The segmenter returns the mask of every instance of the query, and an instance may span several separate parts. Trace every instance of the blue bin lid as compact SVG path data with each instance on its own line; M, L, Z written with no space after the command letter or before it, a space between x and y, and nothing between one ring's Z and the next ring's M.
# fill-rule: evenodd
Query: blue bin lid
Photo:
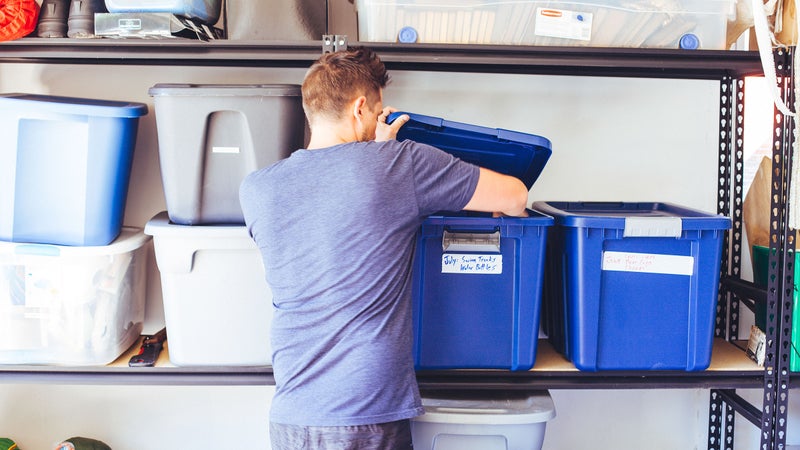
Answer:
M391 123L399 116L407 114L411 119L400 128L397 137L398 142L408 139L436 147L470 163L518 178L530 189L541 173L552 152L550 140L540 136L502 129L491 128L444 120L440 118L405 112L394 112L387 117L387 123Z
M571 202L559 201L551 202L537 201L532 204L532 210L554 217L556 225L568 227L583 228L626 229L626 219L637 218L681 218L681 230L725 230L731 228L731 220L725 216L707 213L699 210L664 202Z
M33 110L64 114L74 114L92 116L128 118L137 118L148 113L147 105L141 103L106 100L33 94L15 93L0 94L0 109L12 109L18 111Z

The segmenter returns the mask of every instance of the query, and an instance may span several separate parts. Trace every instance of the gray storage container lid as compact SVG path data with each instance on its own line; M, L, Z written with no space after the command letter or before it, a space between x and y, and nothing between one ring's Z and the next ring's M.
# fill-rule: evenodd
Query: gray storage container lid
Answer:
M545 422L555 417L555 407L548 391L522 392L452 391L442 391L440 392L422 392L422 398L425 414L412 419L419 422L477 425L496 425L529 424Z
M150 88L148 92L150 96L201 96L205 97L224 96L268 96L272 97L285 96L301 96L301 86L294 84L201 84L159 83Z

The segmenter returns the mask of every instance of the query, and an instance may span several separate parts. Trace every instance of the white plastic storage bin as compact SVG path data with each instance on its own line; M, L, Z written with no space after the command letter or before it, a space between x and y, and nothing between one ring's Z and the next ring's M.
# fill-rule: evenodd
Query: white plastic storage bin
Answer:
M552 399L547 391L526 392L506 391L442 391L438 392L422 392L425 414L411 420L414 450L541 450L545 435L546 423L555 416L555 408Z
M222 0L105 0L105 5L109 12L113 13L136 12L165 12L197 19L207 24L214 25L220 18Z
M651 0L628 2L621 0L603 0L595 2L548 0L357 0L359 41L397 42L530 45L551 46L633 47L725 49L726 42L727 19L734 11L735 2L731 0Z
M110 363L131 346L140 336L144 319L147 268L150 237L142 233L141 229L124 227L118 238L108 246L75 247L38 244L0 242L0 364L100 365Z
M299 85L219 85L157 84L148 91L154 98L158 135L160 164L168 215L173 223L185 225L210 224L244 224L238 193L240 183L247 174L289 156L295 150L304 146L305 122Z
M177 366L258 366L271 364L270 334L272 315L272 295L264 276L264 270L259 251L244 226L229 225L221 226L185 226L171 223L163 211L146 224L145 233L153 236L157 264L161 277L165 319L168 336L170 361Z
M65 245L94 246L108 245L117 237L122 226L139 117L147 113L146 104L29 94L0 94L0 134L4 142L0 149L0 240Z

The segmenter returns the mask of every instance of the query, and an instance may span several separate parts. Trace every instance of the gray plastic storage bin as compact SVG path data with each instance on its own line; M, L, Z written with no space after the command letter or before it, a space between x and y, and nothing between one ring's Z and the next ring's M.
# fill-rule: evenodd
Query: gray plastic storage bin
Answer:
M545 434L546 422L555 417L555 407L548 391L521 392L511 391L498 392L486 391L422 391L422 398L425 414L412 419L411 424L414 450L541 450Z
M244 224L238 197L239 184L247 174L286 157L304 144L305 122L299 85L219 85L197 84L157 84L148 91L154 100L158 134L160 165L168 215L173 223L185 225L210 224Z

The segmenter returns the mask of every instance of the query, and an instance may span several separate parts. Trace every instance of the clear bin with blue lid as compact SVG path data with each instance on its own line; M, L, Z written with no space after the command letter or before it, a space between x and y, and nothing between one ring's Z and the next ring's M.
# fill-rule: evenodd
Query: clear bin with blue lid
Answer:
M145 104L119 101L16 93L0 94L0 132L6 144L0 149L0 240L65 245L108 245L120 234L125 207L139 120L148 110Z
M413 43L517 45L587 47L610 47L724 50L728 48L726 34L728 19L735 16L736 1L730 0L639 0L635 1L617 0L584 1L577 0L355 0L358 17L358 36L360 42L390 42Z
M529 210L529 217L492 217L491 213L461 212L441 212L426 218L418 233L413 272L413 314L415 367L420 370L433 369L484 368L517 370L528 370L533 366L537 350L542 283L542 267L547 229L554 221L550 217ZM437 147L466 161L520 178L530 188L538 177L551 153L550 141L540 136L476 126L410 113L395 113L386 120L390 122L402 114L408 114L412 119L401 127L397 140L409 139Z
M668 203L658 202L534 202L531 208L556 219L548 235L545 277L543 316L544 329L553 345L581 370L675 370L694 371L703 370L710 365L722 248L725 231L731 228L730 218Z

